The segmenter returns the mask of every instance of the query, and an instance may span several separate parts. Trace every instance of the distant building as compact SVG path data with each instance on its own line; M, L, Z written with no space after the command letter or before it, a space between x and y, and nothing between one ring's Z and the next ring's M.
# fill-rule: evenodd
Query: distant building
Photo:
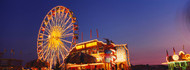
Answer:
M0 62L0 70L22 70L22 63L23 61L22 60L14 59L2 59L1 57Z
M0 52L0 57L1 59L4 53L2 52Z
M70 54L74 53L79 52L85 53L91 55L95 57L97 61L95 62L97 63L83 64L67 64L67 69L76 70L80 70L81 68L83 69L92 70L96 69L101 70L113 70L111 69L120 70L131 70L130 66L131 68L129 57L129 51L127 47L127 44L115 44L113 43L107 44L101 41L99 41L96 39L94 40L92 40L80 43L75 46L70 53Z
M16 59L12 58L4 58L3 56L6 52L6 50L3 51L5 52L0 52L0 70L22 70L22 64L23 60ZM11 50L11 54L14 54L14 50L12 48Z

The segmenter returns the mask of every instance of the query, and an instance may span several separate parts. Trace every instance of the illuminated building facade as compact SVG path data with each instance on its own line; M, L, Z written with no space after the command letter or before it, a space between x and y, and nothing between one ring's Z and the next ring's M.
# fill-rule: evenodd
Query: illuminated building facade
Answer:
M91 70L97 69L100 70L113 70L111 69L118 70L131 70L130 66L131 68L129 57L129 52L127 46L127 44L118 44L120 45L112 43L109 45L101 41L96 40L98 39L93 39L95 40L92 40L80 43L75 46L70 53L70 54L73 53L80 52L88 54L95 57L96 59L96 63L82 64L67 64L67 69L76 70L84 69Z
M179 55L175 54L175 48L174 50L174 54L172 56L168 56L168 51L167 54L166 60L167 62L161 64L168 64L168 66L169 70L190 70L190 54L186 54L185 52L181 51L180 50Z

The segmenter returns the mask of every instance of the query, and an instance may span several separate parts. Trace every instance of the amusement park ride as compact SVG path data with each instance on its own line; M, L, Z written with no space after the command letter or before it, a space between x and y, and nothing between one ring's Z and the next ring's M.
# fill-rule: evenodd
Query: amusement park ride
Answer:
M50 68L52 68L52 66L55 66L57 62L62 63L63 63L63 59L69 54L70 49L74 47L77 42L78 36L78 26L76 18L73 13L72 11L67 8L63 6L56 6L48 12L41 24L41 26L39 30L37 42L37 49L38 59L40 59L46 61L50 64Z
M81 68L78 69L76 64L65 64L64 61L66 57L70 54L74 52L81 52L87 54L96 58L97 62L92 64L87 64L86 65L88 66L90 65L91 67L90 69L92 70L93 64L95 67L98 66L102 69L106 69L111 70L111 68L112 66L115 70L120 69L128 70L130 69L129 52L127 46L127 44L124 44L116 45L112 43L107 44L101 41L95 40L88 41L86 42L78 43L78 37L79 33L78 28L78 24L73 12L67 8L63 6L57 6L55 7L49 11L43 20L40 27L37 40L37 49L38 59L43 60L49 63L50 65L50 67L48 67L48 70L52 70L55 66L56 64L60 64L59 68L60 67L62 67L64 69L71 69L80 70ZM83 64L84 66L83 68L85 68L85 65L85 64ZM69 65L67 66L65 68L65 65ZM101 65L96 65L99 64Z
M173 52L175 53L171 56L168 55L168 51L166 49L167 57L166 55L166 60L167 62L161 64L168 64L168 66L169 70L190 70L190 54L186 54L184 51L180 51L178 56L175 52L175 50L173 47ZM183 48L184 50L184 45Z

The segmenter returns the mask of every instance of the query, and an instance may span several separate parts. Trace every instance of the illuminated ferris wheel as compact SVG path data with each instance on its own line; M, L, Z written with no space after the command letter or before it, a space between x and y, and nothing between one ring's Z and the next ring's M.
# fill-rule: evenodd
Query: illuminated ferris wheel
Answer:
M71 11L67 8L63 6L56 6L48 12L41 24L41 26L39 30L37 41L37 49L38 59L40 59L46 61L50 64L50 69L51 67L51 66L55 66L57 63L58 61L61 65L63 63L65 58L69 53L70 49L77 43L78 35L78 24L76 22L76 18L73 13L72 11Z

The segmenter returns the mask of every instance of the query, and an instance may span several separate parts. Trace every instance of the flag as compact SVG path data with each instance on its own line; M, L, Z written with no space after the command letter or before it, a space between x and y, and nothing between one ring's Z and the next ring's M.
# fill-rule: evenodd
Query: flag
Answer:
M166 50L167 58L169 55L168 54L168 50Z
M90 30L90 39L92 39L92 30Z
M11 49L11 54L13 54L14 56L15 53L13 49Z
M98 29L96 29L97 37L98 38L99 38Z
M81 34L81 39L83 43L83 31Z
M175 55L175 50L173 46L173 51Z

